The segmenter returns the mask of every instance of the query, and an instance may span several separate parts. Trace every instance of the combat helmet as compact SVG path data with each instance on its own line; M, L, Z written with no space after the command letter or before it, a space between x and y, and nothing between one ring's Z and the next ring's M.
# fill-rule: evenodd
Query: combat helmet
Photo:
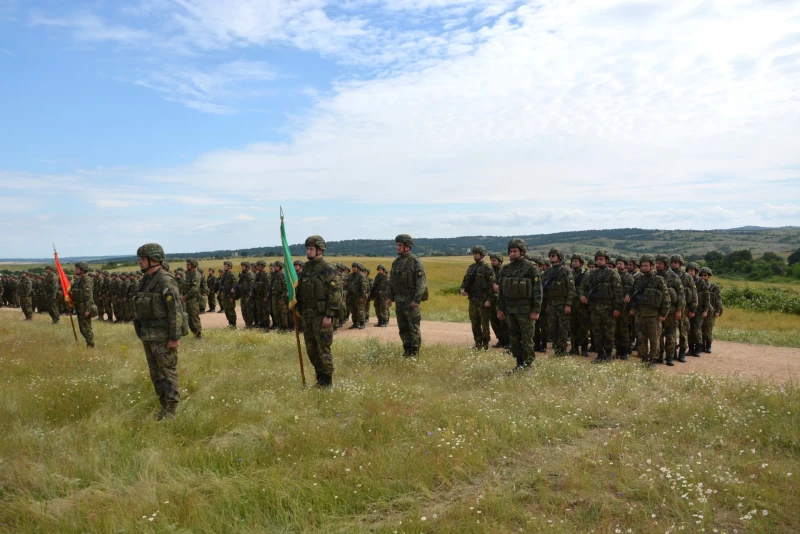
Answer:
M303 246L308 247L313 246L320 250L326 250L326 243L324 239L319 235L314 235L307 237Z
M478 245L473 247L472 252L474 254L480 254L485 257L487 254L486 248L482 245Z
M185 262L194 267L198 267L199 265L199 263L197 259L195 258L188 258Z
M509 241L507 248L509 252L513 247L519 249L523 256L527 253L528 249L527 243L523 239L519 238L514 238Z
M580 261L582 265L584 262L585 264L585 260L582 254L578 253L574 253L571 257L571 261L576 259Z
M89 267L88 263L84 261L80 261L75 264L75 268L80 268L82 271L87 272L89 271Z
M682 266L684 264L685 264L684 258L679 254L673 254L670 259L671 259L671 262L680 262Z
M712 276L713 275L712 270L708 267L702 267L699 272L700 275L707 274L710 276Z
M266 261L262 259L261 259L256 262L257 267L258 266L262 266L266 267Z
M655 264L655 257L651 254L643 254L639 259L639 263L641 266L641 263L647 262L652 266L656 265Z
M144 245L143 245L137 249L137 257L147 257L157 262L163 262L165 259L165 254L162 246L155 243L149 243Z
M605 257L607 261L611 261L611 257L606 249L600 249L596 251L594 255L594 259L596 259L599 257Z
M639 267L640 263L638 259L633 255L632 255L628 257L628 261L629 263L633 263L635 266Z
M395 237L395 243L401 243L413 249L414 244L412 236L408 234L400 234Z
M695 271L699 272L700 268L699 264L695 262L691 262L686 265L686 270L694 269Z
M618 255L614 262L616 265L616 263L621 261L627 264L628 260L628 256L620 254L621 255Z
M227 260L226 259L223 263L224 266L228 266L232 268L233 268L233 263L231 261Z
M551 248L547 256L555 254L558 257L560 261L563 261L565 256L562 250L554 247L555 248Z
M502 253L497 252L493 252L489 254L490 259L496 259L501 263L502 263L504 259Z
M164 270L169 271L170 269L170 265L168 261L165 260L161 262L162 268ZM106 274L107 276L107 273Z
M279 269L284 269L284 265L283 262L279 261L276 261L272 264L276 267L281 268Z
M245 260L240 262L240 266L250 267L250 262Z
M596 263L594 259L595 258L589 258L586 263L588 267L589 266L594 266Z
M664 263L665 267L669 268L670 262L670 256L669 256L665 254L658 254L656 257L656 261L659 261Z
M382 270L381 269L385 272L387 272L386 266L383 264L379 264L377 267L378 270Z

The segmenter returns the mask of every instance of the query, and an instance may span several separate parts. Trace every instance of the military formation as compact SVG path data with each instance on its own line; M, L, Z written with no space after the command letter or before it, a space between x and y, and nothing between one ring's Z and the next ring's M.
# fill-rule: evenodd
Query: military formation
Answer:
M421 346L421 304L429 298L424 263L412 252L414 244L412 236L402 233L395 238L397 256L390 269L378 264L374 280L364 263L327 262L325 240L317 234L305 240L307 262L298 260L288 267L297 273L296 314L291 312L284 262L240 261L238 274L229 260L218 273L213 267L206 274L194 258L171 272L162 247L151 242L138 249L140 272L91 271L86 262L76 262L69 293L81 333L88 348L95 348L92 319L115 323L132 323L143 344L152 382L161 406L157 420L175 415L180 398L177 364L181 336L192 334L202 340L202 313L224 313L231 328L237 328L237 300L245 328L303 332L308 357L314 368L317 387L326 388L333 384L334 363L331 348L335 331L351 321L350 329L364 329L370 320L370 304L374 306L377 327L387 327L393 305L405 357L418 357ZM472 248L474 262L467 268L459 292L467 298L475 350L489 350L492 330L498 342L492 347L504 349L516 359L511 374L531 367L537 352L545 352L551 342L555 357L596 354L593 364L628 358L635 352L649 367L661 362L670 366L712 350L714 322L724 312L719 287L711 281L712 271L693 262L686 265L681 255L611 256L601 248L590 258L552 248L546 258L530 254L524 239L514 238L508 244L506 265L503 253L488 253L483 245ZM32 320L35 313L48 313L55 325L68 310L58 277L48 265L44 274L4 275L0 281L0 303L21 309L26 320Z

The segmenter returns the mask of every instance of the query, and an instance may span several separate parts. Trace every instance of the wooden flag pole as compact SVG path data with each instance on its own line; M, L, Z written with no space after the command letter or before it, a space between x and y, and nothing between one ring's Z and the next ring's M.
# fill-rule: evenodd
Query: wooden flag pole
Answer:
M299 327L299 317L297 313L296 308L293 308L294 330L295 330L297 345L302 381L303 388L307 387L306 386L306 380L304 372L304 366L302 352L301 347Z
M64 285L64 281L66 280L66 276L63 271L61 267L57 252L54 244L53 243L54 253L54 257L55 261L59 274L60 285L62 286L62 292L65 298L69 315L72 328L73 334L76 344L78 344L78 340L72 313L73 309L69 296L67 293L67 289Z
M74 323L72 311L73 311L71 306L68 306L68 310L71 324L74 337L76 344L78 344L78 340L76 331Z

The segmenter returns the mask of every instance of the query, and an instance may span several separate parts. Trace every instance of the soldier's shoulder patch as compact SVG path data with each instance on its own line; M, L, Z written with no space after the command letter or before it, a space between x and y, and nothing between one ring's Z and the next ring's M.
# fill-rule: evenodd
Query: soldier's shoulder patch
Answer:
M539 279L539 277L538 276L534 276L534 281L538 281Z

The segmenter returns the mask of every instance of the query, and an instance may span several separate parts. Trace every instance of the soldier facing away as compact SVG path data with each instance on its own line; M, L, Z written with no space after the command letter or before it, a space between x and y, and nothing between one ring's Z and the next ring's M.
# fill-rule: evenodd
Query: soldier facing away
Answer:
M373 301L378 322L374 327L387 327L389 320L389 310L386 301L388 297L388 279L386 266L380 263L377 267L377 273L373 283L371 296Z
M219 284L220 291L219 296L219 303L229 323L230 327L235 329L237 321L236 308L236 296L237 278L233 271L233 265L231 261L225 261L223 264L223 272L220 277Z

